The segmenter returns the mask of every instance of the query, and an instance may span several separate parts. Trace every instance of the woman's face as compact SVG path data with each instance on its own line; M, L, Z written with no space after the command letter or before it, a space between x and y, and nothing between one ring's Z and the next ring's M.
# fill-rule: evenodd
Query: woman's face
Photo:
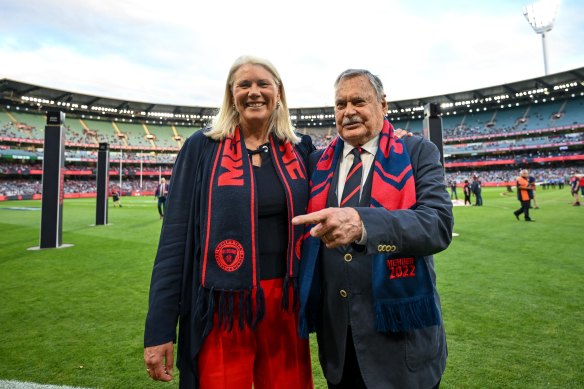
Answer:
M234 74L234 80L232 90L235 107L239 114L240 123L244 128L249 130L260 129L267 125L270 117L277 107L277 104L280 98L279 93L279 88L271 73L261 65L246 64L241 66Z

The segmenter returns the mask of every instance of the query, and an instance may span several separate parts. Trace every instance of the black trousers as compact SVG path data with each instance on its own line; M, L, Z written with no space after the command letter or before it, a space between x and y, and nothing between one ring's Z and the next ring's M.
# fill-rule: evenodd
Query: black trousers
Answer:
M158 200L158 211L161 217L162 216L163 216L165 212L166 197L159 197Z
M521 201L521 208L515 211L514 213L518 216L522 214L523 212L525 219L526 220L530 220L529 211L530 204L530 200L525 200L527 201Z
M359 366L352 337L351 327L349 325L347 335L346 348L344 366L343 374L341 380L338 384L333 384L327 381L328 389L367 389L362 377ZM432 388L433 389L438 389L440 385L440 381Z

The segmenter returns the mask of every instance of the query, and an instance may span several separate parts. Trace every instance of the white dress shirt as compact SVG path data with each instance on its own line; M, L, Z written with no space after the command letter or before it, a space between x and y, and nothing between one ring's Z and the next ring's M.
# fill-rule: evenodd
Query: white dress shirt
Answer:
M337 185L337 195L339 206L345 184L346 177L348 174L352 165L354 157L351 151L355 148L347 142L344 142L343 157L339 169L339 177ZM367 178L374 161L374 157L378 148L378 141L379 135L378 135L362 146L361 160L363 165L362 168L363 170L361 186L361 190L362 192L363 185Z

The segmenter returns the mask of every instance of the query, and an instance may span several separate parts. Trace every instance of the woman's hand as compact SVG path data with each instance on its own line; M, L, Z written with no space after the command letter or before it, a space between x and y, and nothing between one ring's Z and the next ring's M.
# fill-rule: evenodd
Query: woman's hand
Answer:
M174 365L174 351L173 342L171 341L165 344L144 348L144 358L148 375L154 380L163 381L172 381L172 373Z

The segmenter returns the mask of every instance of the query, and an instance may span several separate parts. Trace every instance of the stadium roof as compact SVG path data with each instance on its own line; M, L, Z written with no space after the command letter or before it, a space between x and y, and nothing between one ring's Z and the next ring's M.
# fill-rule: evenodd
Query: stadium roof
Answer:
M9 105L42 111L58 109L74 115L86 115L104 118L129 117L137 121L148 121L199 126L208 125L219 107L178 106L116 99L71 92L34 85L8 79L0 79L0 102L4 105ZM418 119L423 117L424 106L430 103L438 104L443 112L457 111L461 113L476 107L491 109L497 108L504 104L522 105L552 99L584 96L584 67L563 72L506 84L478 89L433 96L397 101L390 101L388 116L393 119ZM334 107L290 108L292 120L297 127L316 126L334 126Z

